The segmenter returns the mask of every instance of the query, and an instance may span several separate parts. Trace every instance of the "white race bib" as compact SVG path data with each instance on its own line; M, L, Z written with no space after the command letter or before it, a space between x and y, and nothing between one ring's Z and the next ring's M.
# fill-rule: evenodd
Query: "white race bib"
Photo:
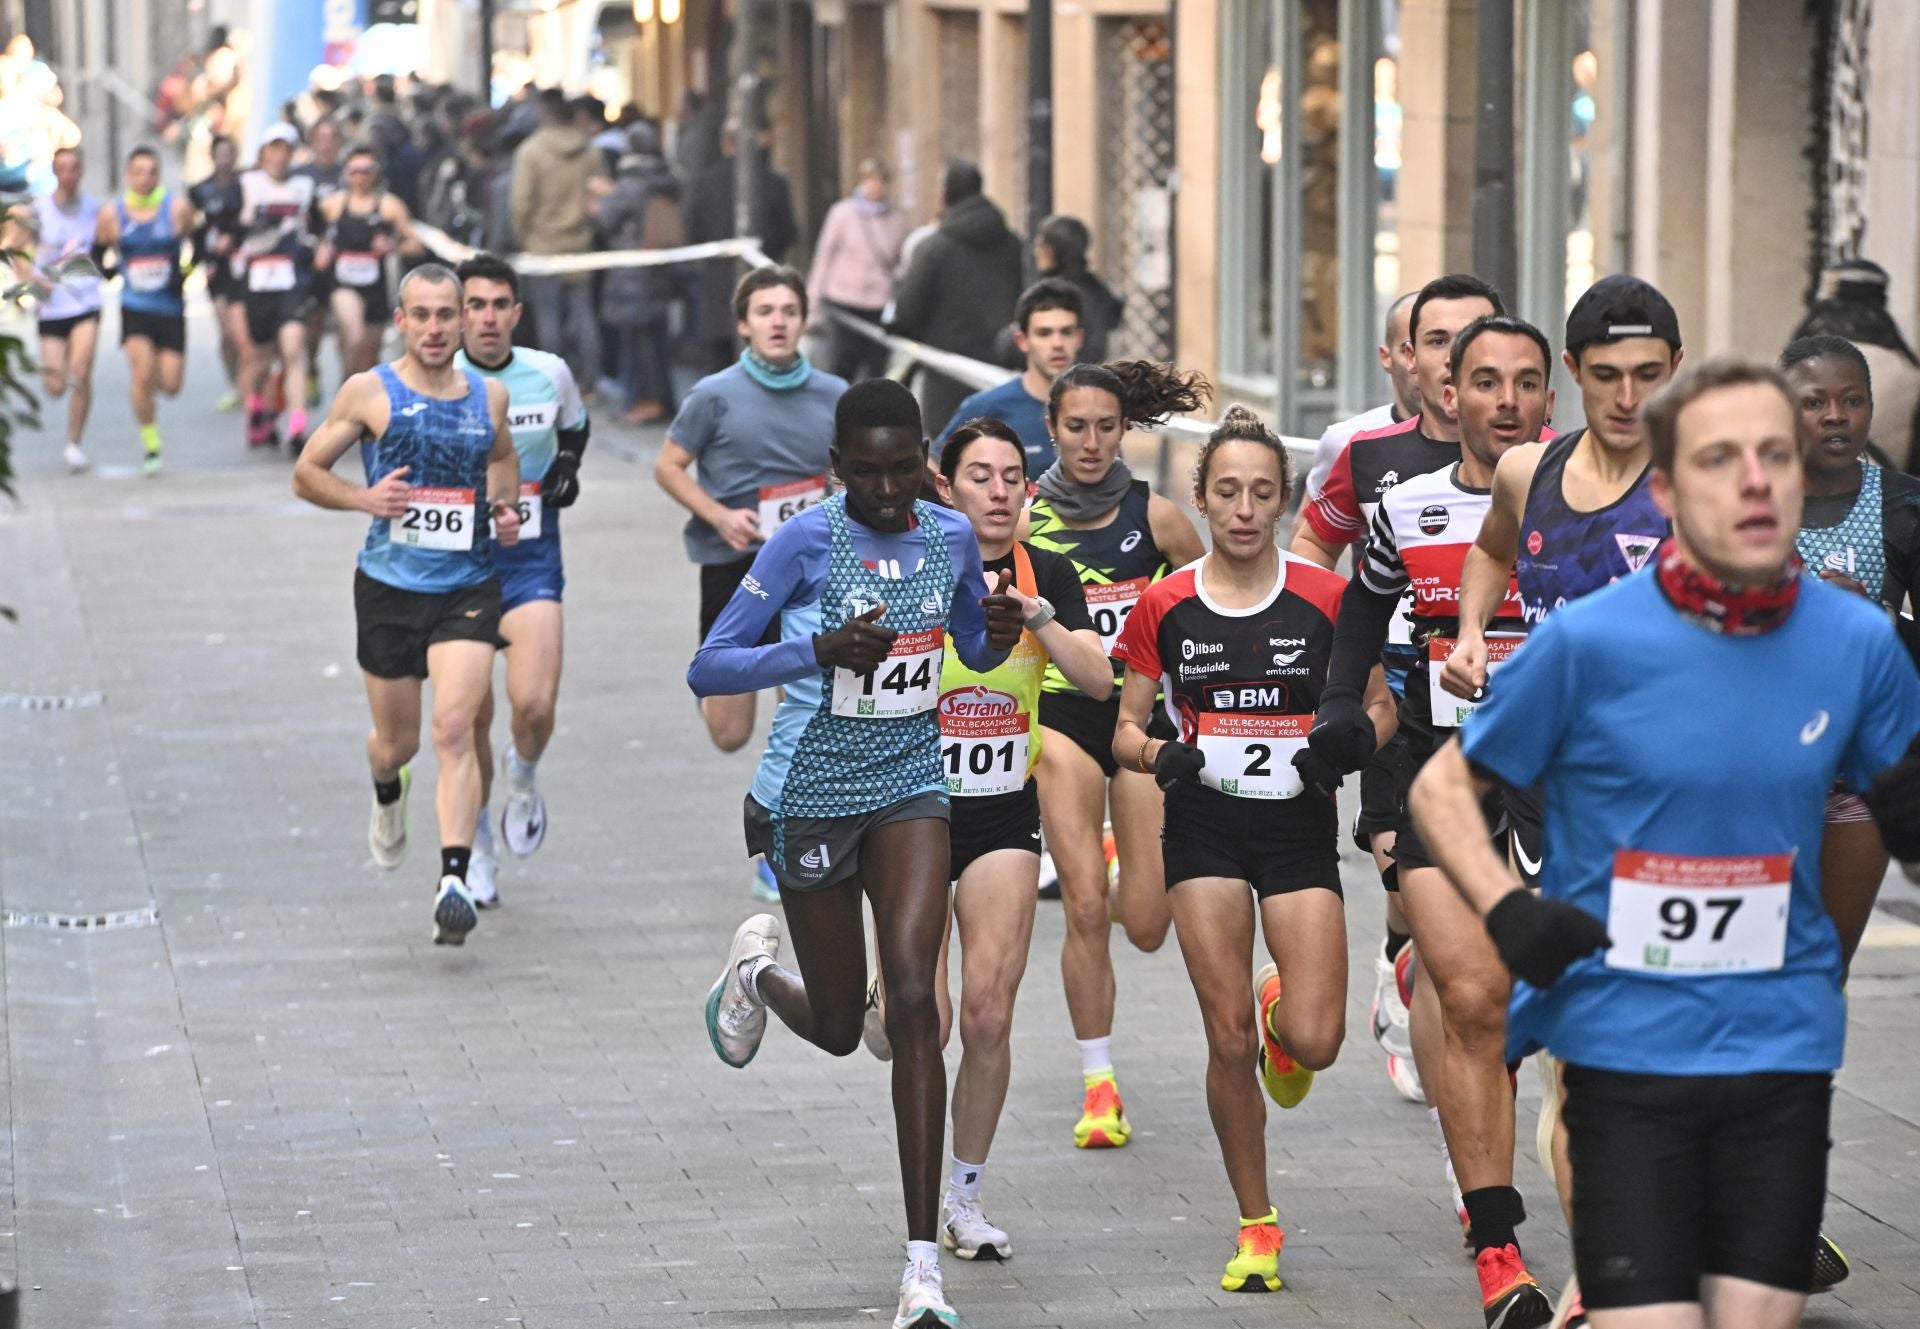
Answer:
M1151 581L1147 576L1107 584L1088 584L1083 586L1087 607L1104 652L1111 655L1128 618Z
M758 514L760 535L763 540L771 537L778 528L807 508L823 502L827 494L827 479L824 475L760 488Z
M171 281L173 264L170 259L163 256L143 255L126 259L124 267L125 280L128 288L136 292L153 293L166 289Z
M859 718L897 718L925 713L937 706L945 646L944 628L937 627L898 634L889 655L873 673L857 673L844 668L835 668L831 712L836 715Z
M1197 743L1206 760L1200 775L1203 785L1240 798L1289 799L1299 796L1305 787L1292 763L1293 754L1305 748L1313 717L1309 715L1246 715L1230 713L1205 713L1199 716Z
M389 537L392 543L424 549L443 551L464 551L472 549L475 491L469 488L414 487L410 489L408 507L402 517L390 522Z
M939 700L941 751L949 795L975 797L1012 793L1024 787L1028 770L1031 731L1030 718L1011 694L976 684L946 692Z
M340 252L335 259L335 277L340 284L361 287L375 285L382 280L382 264L379 256L363 252Z
M1783 965L1792 882L1793 854L1718 857L1658 854L1623 849L1615 853L1607 926L1614 945L1605 953L1608 968L1679 975L1737 974L1778 970Z
M247 268L249 290L256 292L279 292L293 289L296 275L294 261L285 255L267 255L253 257Z
M1446 691L1441 683L1444 667L1457 645L1457 639L1434 637L1427 640L1430 703L1433 724L1437 727L1458 727L1481 703L1461 699ZM1508 661L1526 639L1526 633L1495 632L1486 635L1488 681Z

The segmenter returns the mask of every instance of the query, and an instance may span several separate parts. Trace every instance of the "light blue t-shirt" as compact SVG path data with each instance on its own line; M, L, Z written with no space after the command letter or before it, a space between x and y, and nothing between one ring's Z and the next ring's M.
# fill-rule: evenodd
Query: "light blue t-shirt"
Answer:
M973 394L962 401L938 439L934 451L937 458L939 449L960 425L976 417L996 418L1013 428L1026 451L1028 475L1036 479L1054 463L1056 452L1046 421L1046 403L1033 397L1025 388L1021 374L1002 384Z
M587 412L569 368L561 357L539 349L515 346L504 365L490 369L469 360L463 347L455 356L458 368L501 381L507 389L509 425L520 463L520 475L524 484L543 480L557 452L559 431L577 429L587 422Z
M1836 775L1860 790L1901 756L1920 728L1920 679L1882 610L1855 596L1806 577L1785 624L1756 636L1721 636L1682 616L1647 570L1594 592L1548 615L1498 675L1487 699L1462 728L1463 753L1477 766L1519 788L1545 780L1544 892L1606 921L1616 949L1579 960L1548 990L1516 981L1509 1021L1510 1058L1542 1046L1572 1063L1618 1072L1681 1075L1833 1071L1843 1060L1845 1024L1840 941L1821 900L1820 864L1825 806ZM1792 857L1779 967L1755 972L1681 973L1662 968L1726 945L1755 953L1750 925L1780 915L1763 891L1713 888L1701 860ZM1629 883L1619 903L1637 902L1641 946L1627 948L1631 918L1613 915L1617 851L1663 856L1662 882L1688 877L1693 885L1648 891Z

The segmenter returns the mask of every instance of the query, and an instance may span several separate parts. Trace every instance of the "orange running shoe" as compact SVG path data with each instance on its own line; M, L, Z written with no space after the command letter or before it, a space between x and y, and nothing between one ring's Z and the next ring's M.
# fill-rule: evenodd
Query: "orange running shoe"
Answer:
M1555 1316L1552 1303L1527 1270L1516 1245L1509 1244L1480 1251L1475 1262L1483 1297L1483 1310L1487 1329L1543 1329Z
M1277 1211L1271 1211L1261 1220L1241 1219L1235 1256L1228 1262L1221 1281L1222 1290L1245 1292L1269 1292L1278 1290L1283 1286L1278 1270L1278 1258L1283 1247L1284 1235L1277 1222Z
M1269 1096L1282 1108L1294 1108L1306 1097L1311 1088L1315 1073L1295 1062L1274 1036L1270 1015L1282 992L1276 965L1270 962L1255 975L1254 984L1262 1045L1257 1068L1262 1083Z
M1108 1070L1087 1075L1083 1114L1074 1129L1075 1146L1083 1149L1124 1147L1128 1142L1131 1132L1112 1072Z

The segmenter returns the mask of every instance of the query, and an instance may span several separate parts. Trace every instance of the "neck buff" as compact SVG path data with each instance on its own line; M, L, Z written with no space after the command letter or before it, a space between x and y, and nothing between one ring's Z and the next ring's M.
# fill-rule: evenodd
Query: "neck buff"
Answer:
M810 376L811 367L803 353L794 364L784 369L778 368L760 357L749 347L742 351L740 363L745 373L758 384L772 391L792 391L804 385Z
M1683 615L1708 630L1726 635L1749 636L1767 633L1784 624L1796 601L1803 561L1795 555L1783 579L1768 586L1746 589L1729 587L1687 561L1669 537L1657 551L1656 575L1659 586L1671 604Z
M124 192L124 202L130 210L149 211L157 208L165 194L165 186L160 186L146 194L137 194L129 190Z
M874 216L883 215L890 211L891 205L889 199L871 200L862 193L857 191L851 196L855 204L857 211L865 215Z
M1116 458L1106 475L1093 485L1084 485L1068 479L1058 460L1038 479L1037 486L1039 495L1047 499L1056 514L1068 521L1092 520L1113 511L1125 496L1134 477L1124 460Z

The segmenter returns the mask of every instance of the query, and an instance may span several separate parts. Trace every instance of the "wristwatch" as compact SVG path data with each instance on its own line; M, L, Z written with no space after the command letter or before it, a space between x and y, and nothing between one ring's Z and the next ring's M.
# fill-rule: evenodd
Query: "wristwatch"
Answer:
M1039 608L1032 616L1024 620L1023 626L1027 631L1035 632L1054 620L1057 615L1053 605L1043 596L1035 596Z

